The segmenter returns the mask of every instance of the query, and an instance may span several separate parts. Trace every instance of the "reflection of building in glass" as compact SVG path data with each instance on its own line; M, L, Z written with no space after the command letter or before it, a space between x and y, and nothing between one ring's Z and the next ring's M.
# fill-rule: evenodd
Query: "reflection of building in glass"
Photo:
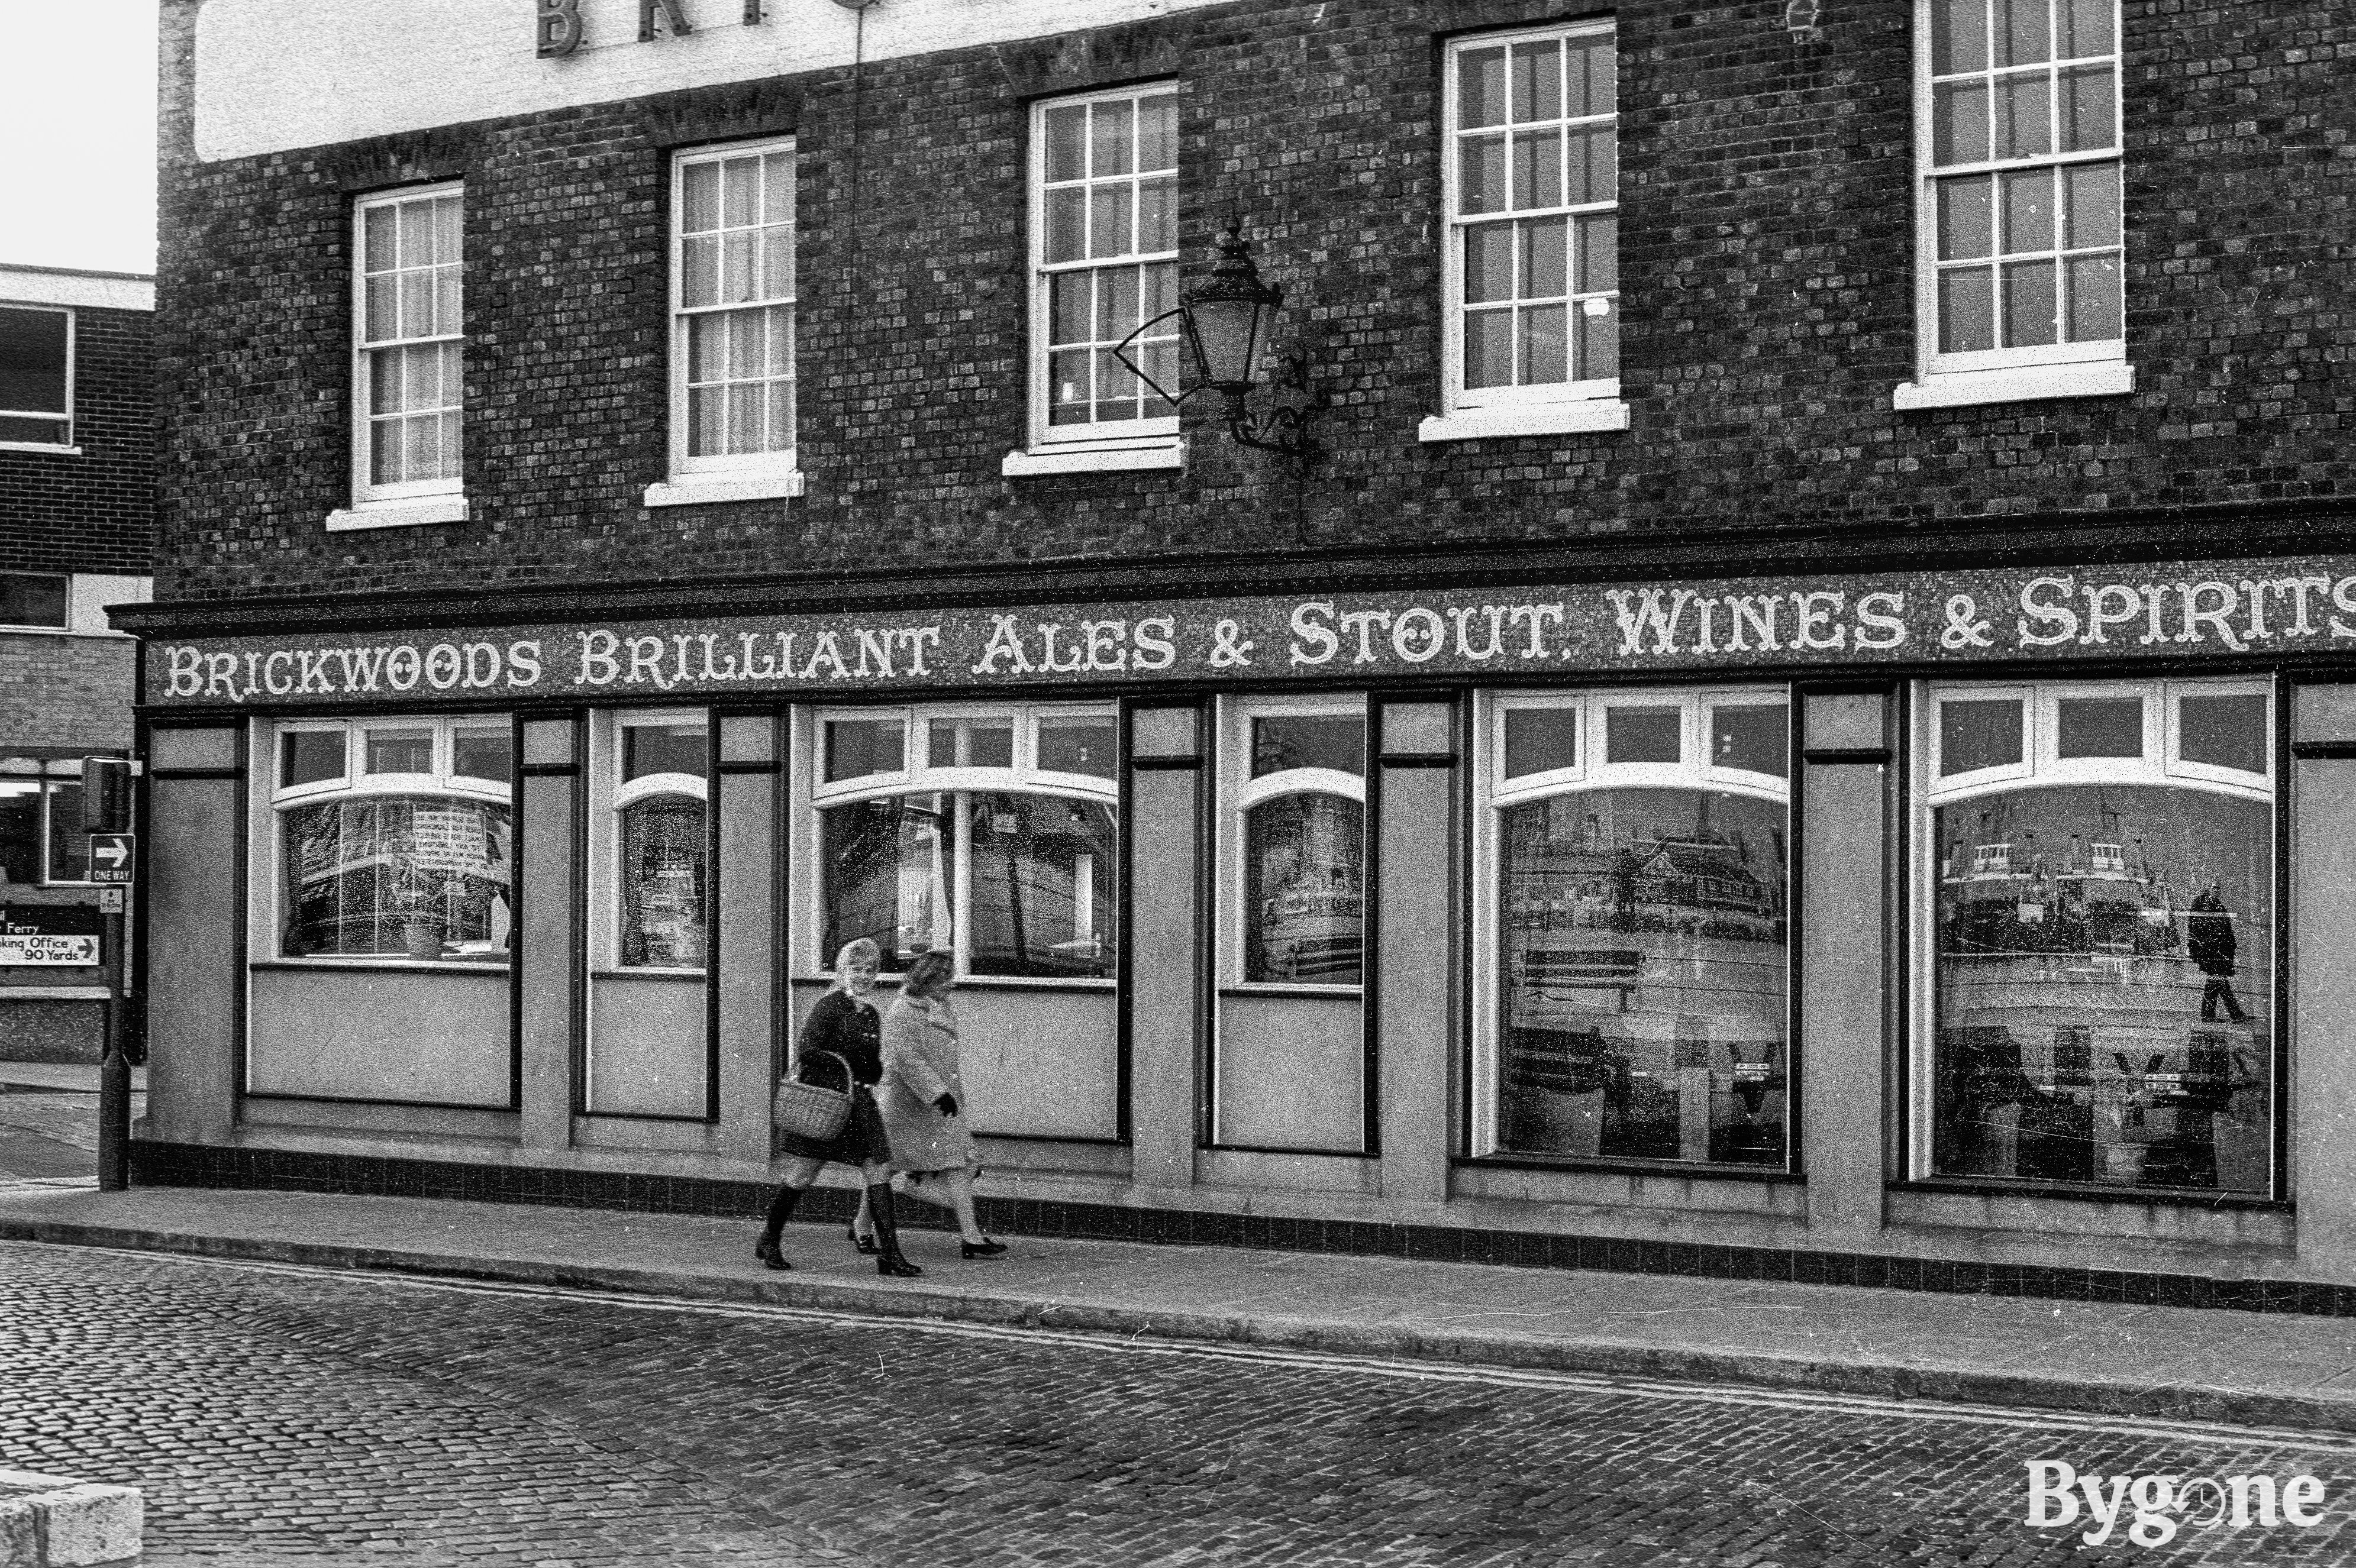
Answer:
M2259 1147L2270 1040L2265 1015L2272 943L2243 901L2270 876L2270 812L2264 805L2201 791L2065 788L2012 792L1938 811L1938 1165L1943 1173L2264 1191L2267 1155Z
M324 954L472 957L503 955L508 933L508 808L500 805L455 799L382 797L306 805L287 811L281 818L288 886L283 950L286 957Z
M1786 876L1782 804L1688 791L1630 790L1565 795L1511 808L1505 815L1502 928L1505 1046L1502 1142L1514 1151L1615 1155L1698 1161L1770 1162L1782 1160L1785 1017Z

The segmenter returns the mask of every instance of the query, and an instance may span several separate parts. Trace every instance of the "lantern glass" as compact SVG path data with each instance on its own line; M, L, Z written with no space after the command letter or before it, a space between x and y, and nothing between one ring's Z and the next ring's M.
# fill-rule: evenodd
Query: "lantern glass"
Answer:
M1267 303L1247 298L1215 298L1192 301L1186 315L1198 358L1209 384L1223 390L1248 388L1258 359L1269 312Z

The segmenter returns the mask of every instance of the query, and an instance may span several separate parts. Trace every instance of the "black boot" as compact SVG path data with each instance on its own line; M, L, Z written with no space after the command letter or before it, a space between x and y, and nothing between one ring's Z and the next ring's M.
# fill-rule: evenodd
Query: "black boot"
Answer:
M880 1275L894 1277L917 1277L924 1272L903 1256L897 1238L892 1190L887 1183L868 1186L867 1193L878 1244L877 1271Z
M787 1270L791 1266L782 1256L779 1243L782 1228L791 1216L801 1195L800 1190L782 1184L771 1204L763 1232L756 1243L754 1255L767 1268L773 1270Z

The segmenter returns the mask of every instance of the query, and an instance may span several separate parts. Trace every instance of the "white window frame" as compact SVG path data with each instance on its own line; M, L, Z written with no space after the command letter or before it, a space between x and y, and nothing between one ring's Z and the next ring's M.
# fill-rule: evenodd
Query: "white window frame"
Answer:
M1628 412L1619 376L1528 386L1469 389L1464 385L1465 235L1470 228L1515 219L1496 214L1464 215L1462 210L1462 144L1469 133L1457 124L1462 88L1460 59L1466 52L1532 42L1607 38L1612 45L1616 78L1618 59L1616 22L1609 18L1473 35L1451 40L1443 55L1440 121L1442 209L1441 278L1441 346L1443 412L1420 422L1419 439L1428 442L1628 429ZM1612 114L1577 117L1565 124L1609 124L1615 133L1613 199L1531 211L1562 216L1566 222L1566 287L1574 282L1579 218L1618 212L1617 91ZM1567 331L1570 315L1601 300L1610 312L1620 313L1615 231L1614 286L1611 290L1570 292L1565 302Z
M37 805L36 812L35 880L27 885L44 887L79 887L93 885L91 879L59 877L52 853L56 834L59 793L63 787L80 785L80 761L48 763L41 773L0 773L0 785L30 785ZM0 881L0 899L5 899L5 889L12 884Z
M589 743L592 789L588 808L593 824L585 892L593 916L588 957L590 973L691 979L708 976L712 961L708 946L702 965L626 965L621 957L624 912L620 886L626 808L641 801L660 796L683 796L702 803L707 814L707 844L712 796L707 778L670 771L626 781L626 731L637 728L701 727L706 732L707 757L715 719L704 709L592 709ZM717 866L707 864L704 922L708 944Z
M1026 449L1006 455L1001 473L1014 476L1080 471L1173 469L1183 467L1184 454L1178 415L1057 426L1051 422L1050 351L1050 279L1057 273L1162 262L1176 263L1179 251L1128 253L1119 260L1095 258L1052 263L1047 261L1047 121L1053 110L1168 97L1175 107L1182 91L1179 83L1164 80L1038 101L1032 105L1029 123L1027 277L1028 281L1026 372L1028 438Z
M1246 980L1244 969L1247 874L1247 817L1254 807L1288 795L1318 793L1339 795L1366 805L1368 777L1375 764L1374 715L1364 694L1326 697L1234 697L1222 699L1218 718L1221 741L1216 808L1218 829L1216 909L1218 985L1221 991L1264 995L1362 997L1365 984ZM1353 718L1367 726L1361 774L1314 767L1287 769L1258 778L1251 777L1251 724L1262 718ZM1375 848L1364 839L1362 816L1361 887L1365 885ZM1374 961L1370 944L1362 948L1362 966ZM1371 910L1362 930L1371 932Z
M290 808L337 799L435 795L508 806L512 837L517 805L513 785L453 773L454 730L490 730L507 721L486 715L454 716L392 713L353 718L255 720L256 753L265 759L262 790L269 842L268 853L252 856L252 875L260 881L250 896L249 949L258 961L275 966L437 968L471 973L507 968L513 961L516 925L511 923L508 952L479 958L412 959L402 955L286 955L281 939L286 921L284 814ZM294 731L343 733L345 772L337 778L289 786L280 785L281 736ZM431 729L434 731L431 773L371 773L362 771L367 730ZM509 915L515 921L518 894L515 863L509 858ZM511 778L521 763L519 754L511 753Z
M1894 408L1915 409L2035 399L2124 394L2135 389L2125 337L1948 353L1939 350L1937 187L1942 178L2109 163L2121 168L2118 259L2124 318L2128 227L2124 176L2126 130L2124 111L2125 19L2119 0L2111 0L2114 46L2111 55L2051 59L2043 65L2050 81L2058 83L2064 66L2107 59L2112 66L2114 147L2099 151L2060 152L1937 166L1933 162L1935 96L1933 71L1933 8L1937 0L1914 0L1913 41L1916 377L1893 391ZM2001 224L2001 180L1991 198L1991 245ZM2063 310L2062 251L2056 251L2056 310ZM2060 104L2049 99L2050 124L2059 142ZM2003 304L1999 272L1992 308L2000 324ZM1993 83L1998 71L1992 50L1981 74Z
M1115 812L1116 832L1124 832L1117 758L1114 777L1047 771L1037 765L1037 731L1040 720L1094 719L1118 730L1118 705L1111 702L1066 703L946 703L813 709L803 771L810 810L802 926L809 934L798 979L830 982L833 953L815 951L827 920L819 812L869 799L932 793L960 795L986 791L1060 797L1106 805ZM904 724L904 765L899 771L864 774L830 784L824 780L830 722L897 720ZM1005 720L1012 727L1012 766L934 765L929 756L930 724L935 719ZM1112 989L1118 980L1086 976L970 976L970 876L958 877L950 923L958 978L975 978L992 987ZM949 856L970 864L965 813L954 811ZM895 955L883 956L886 975ZM1099 873L1118 877L1118 865Z
M466 339L463 326L465 287L463 252L465 219L463 182L444 182L384 191L357 199L352 210L351 325L351 506L330 514L327 525L331 531L465 520L467 512L463 493L463 455L455 473L443 477L380 484L372 479L372 354L387 348L427 343L457 343L461 368L460 442L463 454L466 418L462 400ZM371 340L368 335L368 216L375 210L455 197L461 200L461 322L459 331L411 339Z
M1936 904L1941 846L1933 831L1936 809L2031 785L2102 784L2190 788L2265 804L2279 815L2276 759L2282 721L2272 682L2263 677L2222 677L2211 679L2124 681L2042 681L1983 687L1964 681L1920 682L1914 690L1914 783L1911 830L1915 847L1907 873L1912 955L1910 1082L1908 1086L1909 1172L1912 1179L1932 1179L1936 1104ZM1940 780L1938 707L1942 700L2017 696L2024 701L2029 731L2021 766L1978 770ZM2260 696L2266 699L2267 741L2264 772L2254 773L2181 761L2179 705L2186 696ZM2058 701L2065 698L2132 695L2145 699L2143 753L2136 759L2062 759L2058 754ZM2267 890L2278 943L2284 908ZM2277 1103L2289 1085L2275 1078L2270 1092ZM2265 981L2272 999L2272 976Z
M62 315L66 319L66 345L64 376L64 408L60 411L31 410L0 410L0 417L61 421L64 427L64 440L51 443L0 440L0 450L80 455L74 434L77 375L78 321L73 308L27 302L0 300L0 309Z
M690 308L685 304L685 175L693 165L782 155L795 163L787 188L791 192L798 174L798 140L789 136L684 149L672 156L668 228L669 469L667 477L647 487L643 499L650 507L798 496L805 491L798 462L798 211L788 214L797 250L794 292L787 295ZM691 455L690 324L696 315L776 308L786 310L795 347L783 380L792 388L798 409L786 448L754 453Z
M70 784L79 788L81 779L49 776L42 779L41 842L41 885L72 887L94 885L91 877L68 878L58 875L52 854L56 840L56 816L59 791Z
M1498 891L1501 869L1498 823L1505 809L1537 800L1602 790L1640 788L1703 790L1767 800L1791 810L1794 754L1787 745L1785 775L1718 766L1710 761L1714 709L1783 706L1788 720L1794 698L1788 686L1486 691L1477 694L1473 762L1473 799L1472 987L1473 1039L1470 1149L1475 1158L1497 1155L1500 1033ZM1505 779L1506 713L1528 709L1575 711L1579 714L1575 764ZM1601 748L1612 708L1670 709L1680 709L1680 763L1612 763ZM1786 1008L1795 983L1796 943L1787 937ZM1764 1175L1788 1169L1798 1153L1794 1145L1784 1166L1757 1168Z

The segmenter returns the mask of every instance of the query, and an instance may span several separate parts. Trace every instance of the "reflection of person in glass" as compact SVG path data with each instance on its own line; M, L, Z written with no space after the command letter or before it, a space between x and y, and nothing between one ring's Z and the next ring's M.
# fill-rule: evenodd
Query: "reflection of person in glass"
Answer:
M2193 900L2188 920L2188 955L2206 976L2201 1008L2203 1021L2216 1021L2221 1000L2229 1021L2244 1022L2248 1016L2233 993L2232 981L2236 970L2237 941L2231 914L2223 901L2221 879L2211 877L2206 889Z
M806 1073L814 1053L830 1052L848 1064L852 1102L850 1116L834 1138L822 1141L780 1131L776 1141L790 1158L755 1253L769 1270L788 1269L779 1246L782 1227L826 1163L832 1159L861 1167L867 1181L864 1214L871 1217L879 1275L910 1278L923 1272L905 1259L898 1245L889 1179L890 1147L873 1091L883 1075L880 1014L869 997L878 971L881 955L875 944L862 937L845 944L836 956L834 985L813 1007L797 1042L797 1059Z

